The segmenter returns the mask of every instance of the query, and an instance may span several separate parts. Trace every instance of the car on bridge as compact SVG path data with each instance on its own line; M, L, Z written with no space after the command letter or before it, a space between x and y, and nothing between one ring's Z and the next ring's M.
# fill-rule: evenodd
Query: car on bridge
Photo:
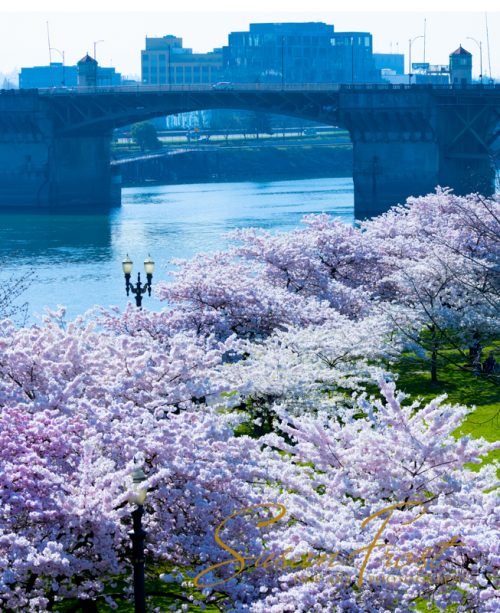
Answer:
M230 82L218 82L214 84L213 83L212 88L214 90L232 90L234 89L234 85Z

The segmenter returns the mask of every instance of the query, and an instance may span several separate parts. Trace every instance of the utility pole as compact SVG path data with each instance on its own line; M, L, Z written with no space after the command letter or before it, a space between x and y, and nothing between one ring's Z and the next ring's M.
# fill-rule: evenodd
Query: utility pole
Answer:
M49 57L49 64L53 63L52 62L51 50L50 35L49 23L47 20L46 24L47 36L48 43Z
M168 82L169 90L171 87L171 46L169 43L168 50L168 64L167 68L168 72Z
M424 37L423 46L423 62L425 65L426 57L426 19L424 19L424 30L423 39Z
M355 37L351 36L351 84L354 84L354 38Z
M96 60L97 62L96 55L96 50L97 44L104 42L104 40L97 40L99 41L94 41L93 45L94 53L94 60Z
M281 86L283 90L284 88L285 79L284 70L284 43L285 39L284 35L282 35L281 40Z

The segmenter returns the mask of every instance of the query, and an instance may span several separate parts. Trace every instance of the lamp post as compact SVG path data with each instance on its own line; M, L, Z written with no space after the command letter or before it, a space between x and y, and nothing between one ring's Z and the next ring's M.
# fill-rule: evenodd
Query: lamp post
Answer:
M59 53L62 58L62 80L61 85L65 86L65 52L53 47L50 47L50 51L55 51Z
M412 72L412 66L411 53L412 45L417 39L424 38L423 34L415 37L413 39L409 39L409 85L411 85Z
M483 82L483 74L482 53L482 41L477 41L475 38L471 37L465 37L468 39L472 40L478 45L480 54L480 76L479 74L480 79L480 83L482 86Z
M133 265L132 261L127 254L126 258L122 261L122 268L124 273L126 284L126 294L129 295L130 291L135 295L136 306L141 309L142 303L142 297L147 291L149 296L151 296L152 279L154 270L154 262L149 255L144 262L144 269L147 277L147 281L143 286L140 278L140 274L139 272L136 285L131 284L130 281Z
M133 530L129 533L132 543L133 576L134 584L134 609L135 613L146 613L145 596L145 567L144 544L146 533L142 526L142 518L144 511L143 505L146 495L146 491L140 488L140 484L146 480L146 476L141 468L139 468L133 471L132 476L135 492L135 498L136 508L132 511L133 525Z

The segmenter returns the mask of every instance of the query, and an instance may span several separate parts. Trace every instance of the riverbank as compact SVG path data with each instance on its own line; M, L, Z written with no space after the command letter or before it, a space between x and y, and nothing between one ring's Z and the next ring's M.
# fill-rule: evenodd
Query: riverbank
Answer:
M348 144L326 144L272 145L267 144L262 146L232 147L212 146L181 150L163 151L159 154L138 156L115 161L114 165L119 167L123 186L128 187L150 184L174 184L246 181L267 181L311 178L348 177L352 176L352 146Z

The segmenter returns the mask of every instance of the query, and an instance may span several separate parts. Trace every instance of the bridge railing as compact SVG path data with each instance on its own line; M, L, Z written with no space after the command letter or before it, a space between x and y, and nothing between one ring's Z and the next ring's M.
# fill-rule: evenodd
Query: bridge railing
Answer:
M218 87L217 84L195 84L173 85L147 85L143 84L135 85L113 86L85 86L44 88L37 90L42 94L46 94L55 95L65 93L119 93L173 92L212 92L225 93L233 91L301 91L308 90L315 91L319 90L327 91L338 90L342 87L340 84L324 83L303 84L301 83L285 84L285 85L270 83L232 83L222 87Z
M426 90L449 91L483 91L500 90L500 84L467 84L463 85L449 84L411 84L369 83L365 84L359 83L349 84L325 83L228 83L224 84L151 85L144 84L113 86L83 86L42 88L34 90L1 90L3 93L13 95L36 91L40 94L54 96L65 94L91 94L136 93L140 94L150 92L155 93L178 92L210 92L226 94L236 91L237 92L263 92L284 91L288 92L299 91L348 91L352 90L361 91L367 90L396 91L408 90L415 91Z

